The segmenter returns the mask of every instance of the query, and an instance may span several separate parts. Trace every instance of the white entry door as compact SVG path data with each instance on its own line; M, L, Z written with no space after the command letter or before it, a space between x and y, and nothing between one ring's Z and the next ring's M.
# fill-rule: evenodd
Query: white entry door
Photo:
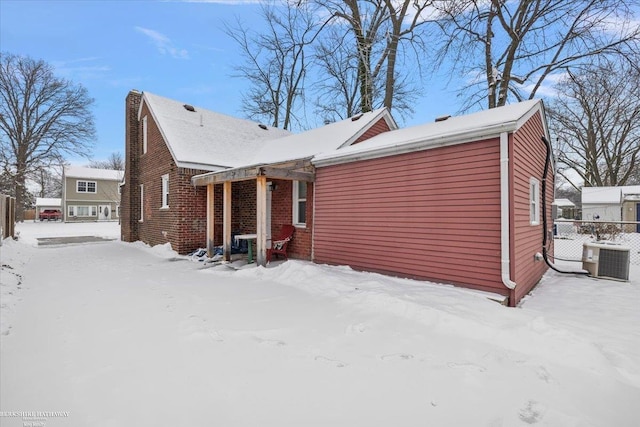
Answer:
M99 211L98 220L101 221L106 221L111 219L111 210L110 205L102 205L99 207Z

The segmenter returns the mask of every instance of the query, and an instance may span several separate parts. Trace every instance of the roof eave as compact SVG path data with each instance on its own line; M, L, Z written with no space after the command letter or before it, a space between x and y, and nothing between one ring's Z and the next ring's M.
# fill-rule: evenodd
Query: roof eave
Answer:
M228 166L220 165L214 165L202 163L183 161L179 161L181 162L176 161L176 166L180 168L187 169L201 170L213 172L217 172L223 170L230 168Z
M193 176L191 180L192 185L197 186L202 186L219 183L227 181L239 181L253 179L262 175L273 178L280 179L311 181L315 181L315 173L311 172L312 167L309 156L301 158L269 163L260 163L230 168L226 168L219 170Z
M326 157L327 158L312 159L312 163L317 167L321 167L350 162L372 159L411 152L461 144L492 138L499 137L502 132L513 132L518 129L518 121L512 121L486 127L427 138L422 138L391 145L379 147L371 150Z
M143 91L138 113L138 122L141 118L143 106L146 103L148 109L157 127L161 134L163 140L176 164L180 162L179 161L166 133L162 122L156 114L155 110L152 106L153 103L149 101L149 98L144 91Z
M65 175L65 180L66 178L73 179L96 180L97 181L111 181L120 182L122 179L122 177L115 177L111 178L105 177L85 176L69 175ZM121 174L124 175L124 172Z
M381 119L384 119L391 131L398 129L398 125L397 124L391 115L388 109L386 107L382 109L374 116L357 132L353 135L346 141L338 147L338 149L352 145L359 138L365 133L376 123Z

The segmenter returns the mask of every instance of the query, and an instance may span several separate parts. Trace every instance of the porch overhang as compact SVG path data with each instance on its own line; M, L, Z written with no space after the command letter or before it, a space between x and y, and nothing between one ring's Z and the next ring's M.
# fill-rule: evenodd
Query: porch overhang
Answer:
M277 179L292 180L311 182L315 182L315 170L309 158L276 163L253 165L227 169L194 176L191 183L195 186L203 186L228 182L250 180L262 177Z
M207 251L210 258L213 254L215 237L214 233L215 223L214 188L216 184L223 184L223 260L229 262L231 248L232 182L255 180L256 184L256 259L257 265L266 266L267 236L266 230L267 222L267 179L273 179L310 182L315 182L315 168L311 163L311 157L300 159L264 164L257 164L227 169L194 176L191 180L193 186L207 187Z

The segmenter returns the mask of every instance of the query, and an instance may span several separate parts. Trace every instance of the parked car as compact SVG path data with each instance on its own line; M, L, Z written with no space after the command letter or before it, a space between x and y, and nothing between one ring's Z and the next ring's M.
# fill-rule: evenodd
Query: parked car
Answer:
M61 220L62 218L62 214L60 210L50 209L46 209L41 212L39 216L41 222L45 220L49 221L54 220L54 221Z

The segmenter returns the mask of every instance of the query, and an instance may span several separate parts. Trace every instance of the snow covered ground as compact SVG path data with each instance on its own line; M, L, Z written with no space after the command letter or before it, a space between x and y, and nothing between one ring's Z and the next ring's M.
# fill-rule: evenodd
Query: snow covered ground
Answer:
M271 268L201 268L201 264L176 255L166 246L150 248L140 243L106 242L37 247L37 237L92 235L118 239L119 229L116 223L81 224L19 223L20 241L5 240L1 246L0 425L93 426L506 426L637 426L640 422L640 266L632 266L630 284L550 273L519 308L505 308L478 292L291 260Z

